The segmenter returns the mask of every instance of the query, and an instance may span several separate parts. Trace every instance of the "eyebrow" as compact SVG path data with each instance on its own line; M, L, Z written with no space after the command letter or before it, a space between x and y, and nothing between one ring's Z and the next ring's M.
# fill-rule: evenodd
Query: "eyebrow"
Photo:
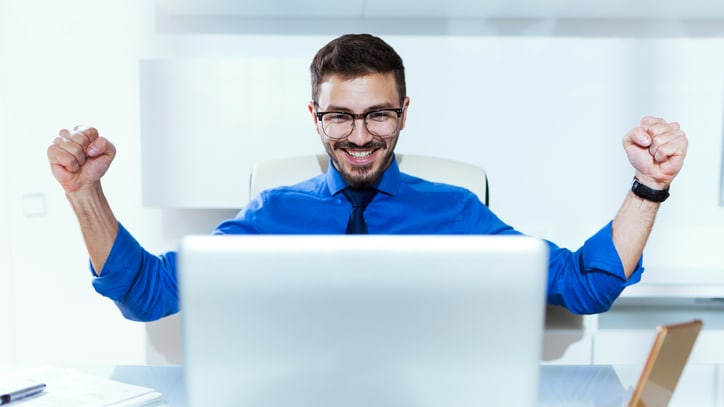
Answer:
M368 112L377 110L382 109L395 108L395 106L390 103L384 103L370 106L363 110L363 112ZM346 107L342 106L335 105L331 105L327 107L327 111L335 111L352 112L352 110Z

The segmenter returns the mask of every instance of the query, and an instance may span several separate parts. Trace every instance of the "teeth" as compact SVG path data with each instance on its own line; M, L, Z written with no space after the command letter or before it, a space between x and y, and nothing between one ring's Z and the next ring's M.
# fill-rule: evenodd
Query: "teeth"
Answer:
M349 151L348 149L348 154L355 158L360 159L362 159L368 157L373 152L369 151L365 151L363 152L357 151Z

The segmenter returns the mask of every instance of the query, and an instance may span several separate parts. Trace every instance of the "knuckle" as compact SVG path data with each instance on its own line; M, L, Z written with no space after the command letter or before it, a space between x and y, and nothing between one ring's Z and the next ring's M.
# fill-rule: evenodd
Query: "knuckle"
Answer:
M80 168L80 164L75 158L71 156L66 154L67 155L58 155L56 158L56 162L69 171L74 172Z

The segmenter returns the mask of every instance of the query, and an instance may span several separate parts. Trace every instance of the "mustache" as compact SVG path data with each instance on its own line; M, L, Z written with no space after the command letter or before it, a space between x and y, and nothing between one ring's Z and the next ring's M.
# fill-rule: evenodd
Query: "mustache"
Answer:
M351 142L346 139L335 143L334 148L335 150L344 149L386 149L388 144L383 141L384 140L374 139L364 145L361 146Z

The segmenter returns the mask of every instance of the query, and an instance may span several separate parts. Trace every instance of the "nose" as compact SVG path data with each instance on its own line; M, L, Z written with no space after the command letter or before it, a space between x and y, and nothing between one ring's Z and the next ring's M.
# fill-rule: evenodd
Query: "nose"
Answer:
M355 118L353 127L352 131L348 137L348 141L358 146L363 146L370 142L373 138L372 134L368 131L365 123L364 118Z

